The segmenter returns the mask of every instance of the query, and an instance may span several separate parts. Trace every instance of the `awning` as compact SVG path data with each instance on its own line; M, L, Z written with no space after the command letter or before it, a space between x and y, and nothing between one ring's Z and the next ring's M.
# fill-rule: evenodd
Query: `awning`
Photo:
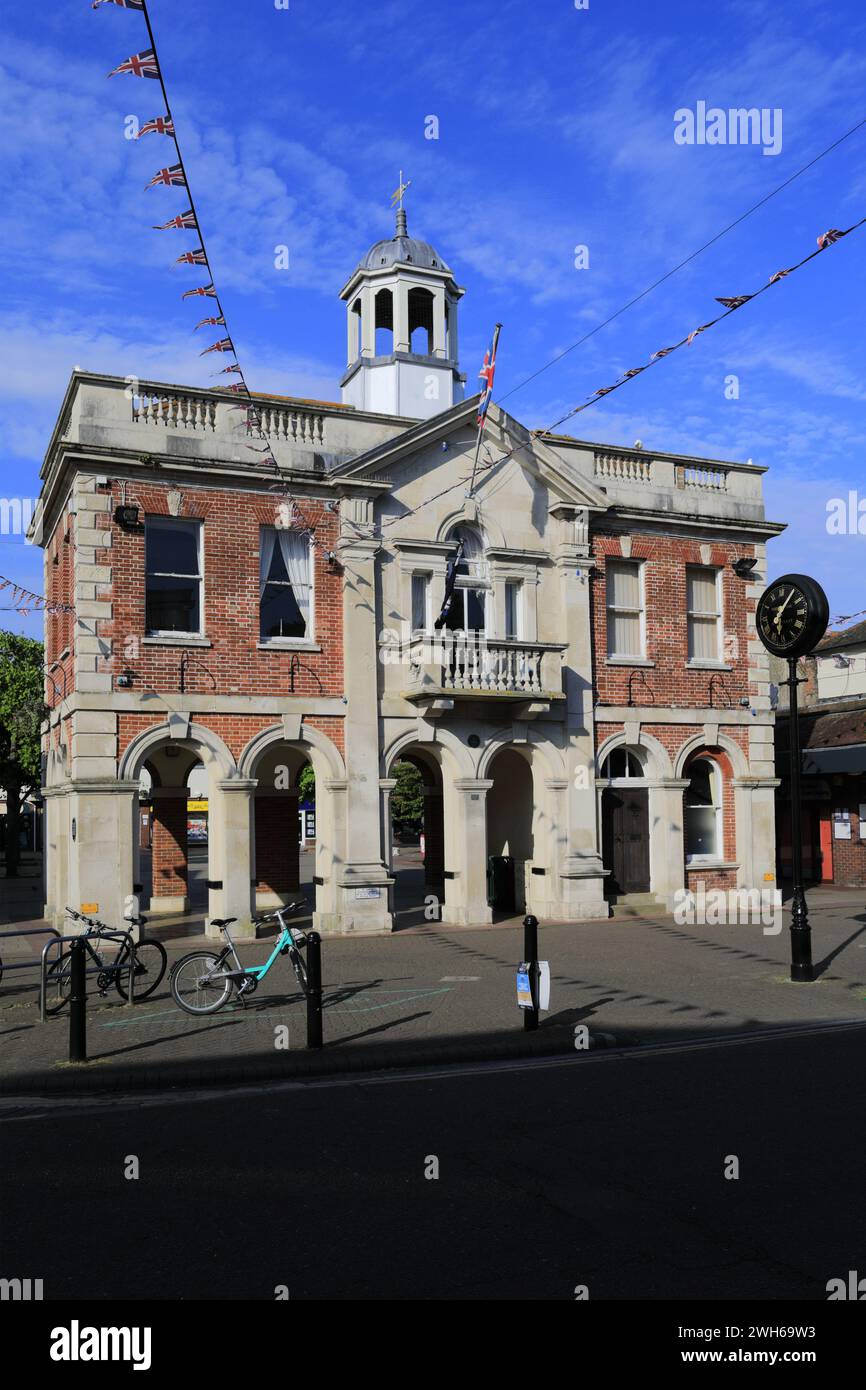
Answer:
M856 774L866 772L866 743L839 746L810 748L802 751L802 770L804 775L844 773Z

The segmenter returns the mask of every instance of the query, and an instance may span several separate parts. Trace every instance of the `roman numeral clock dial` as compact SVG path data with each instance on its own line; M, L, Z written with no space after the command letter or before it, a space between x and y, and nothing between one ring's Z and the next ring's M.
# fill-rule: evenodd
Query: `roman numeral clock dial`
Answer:
M774 655L791 658L810 652L825 633L829 618L829 605L823 590L817 582L807 576L793 574L781 577L765 590L759 601L756 616L757 632L764 646Z

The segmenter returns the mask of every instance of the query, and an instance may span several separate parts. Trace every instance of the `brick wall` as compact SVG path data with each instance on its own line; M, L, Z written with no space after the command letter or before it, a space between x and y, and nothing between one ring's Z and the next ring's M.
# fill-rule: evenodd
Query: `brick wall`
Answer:
M188 897L187 797L185 788L182 796L173 797L161 796L154 798L153 809L152 868L152 895L158 897Z
M197 713L194 708L190 715L192 722L212 730L224 742L235 759L239 759L243 750L253 737L264 730L273 727L274 719L260 715ZM133 739L148 728L157 727L165 722L165 713L161 710L158 715L147 715L122 713L118 715L118 758L120 759ZM343 720L336 716L315 716L304 720L305 725L314 727L327 736L340 750L344 752Z
M700 542L677 536L631 534L631 555L623 555L620 535L597 532L590 538L596 572L592 581L592 603L594 651L594 680L598 698L604 704L627 704L629 699L629 679L632 674L632 703L687 707L735 707L740 698L751 694L749 678L747 615L755 613L756 599L746 599L747 583L737 577L729 566L736 558L754 556L754 547L731 543L710 545L709 565L722 571L722 626L726 647L725 663L734 668L730 671L695 670L687 667L688 653L686 566L703 565ZM654 667L607 665L606 563L608 558L644 561L646 632L646 658L656 663Z
M72 604L74 600L74 536L71 517L65 509L47 542L45 554L45 594L49 604ZM52 708L62 700L64 690L70 692L73 687L74 655L73 649L74 613L47 613L45 617L45 668L53 666L64 650L69 653L59 665L50 671L51 679L46 681L46 703Z
M257 889L281 893L299 888L299 854L297 797L282 798L271 796L256 796L255 801L255 872Z
M328 563L324 552L337 546L337 517L316 500L298 499L320 545L314 548L314 640L321 652L259 651L259 562L260 526L274 525L281 498L258 493L182 487L181 519L202 521L203 545L203 629L211 647L189 647L195 659L185 674L187 692L265 695L339 695L343 693L342 580ZM169 692L179 690L183 637L170 647L145 644L145 534L124 532L107 518L122 498L117 483L106 494L106 514L93 517L94 527L111 525L113 542L110 552L97 550L96 563L112 566L111 586L98 597L112 600L112 617L98 620L97 635L112 641L111 665L115 675L127 665L135 672L136 686ZM141 515L169 516L168 485L137 481L127 487L126 502L138 504Z

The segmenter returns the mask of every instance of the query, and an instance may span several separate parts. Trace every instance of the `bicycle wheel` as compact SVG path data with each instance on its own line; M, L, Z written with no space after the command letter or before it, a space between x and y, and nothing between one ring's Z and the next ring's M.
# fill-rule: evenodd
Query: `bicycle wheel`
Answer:
M307 995L307 972L304 960L299 950L295 949L292 955L292 963L297 980L304 994Z
M161 942L150 938L144 938L134 946L135 961L134 1000L147 998L154 992L160 983L166 970L167 958L165 949ZM115 981L118 992L124 1000L128 999L129 968L128 961L120 967Z
M46 973L45 1011L47 1015L57 1015L68 1001L71 991L71 963L72 955L71 950L66 950L50 965Z
M223 1007L231 995L233 984L218 956L207 952L194 952L180 959L171 971L170 986L172 995L177 1005L186 1012L195 1015L214 1013Z

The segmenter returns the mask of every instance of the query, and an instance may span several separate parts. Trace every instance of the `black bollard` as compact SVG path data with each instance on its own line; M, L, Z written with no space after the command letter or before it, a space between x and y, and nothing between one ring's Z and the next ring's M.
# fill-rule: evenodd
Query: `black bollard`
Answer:
M532 1005L532 1009L523 1009L524 1027L526 1031L536 1030L539 1025L539 1013L538 1009L539 995L538 934L538 922L536 916L528 915L524 918L524 960L528 968Z
M323 1047L322 1007L321 937L315 930L307 934L307 1049L318 1049Z
M69 1061L73 1063L85 1062L87 1058L86 1025L86 955L83 941L79 939L73 942L71 948L70 975L69 1050Z

